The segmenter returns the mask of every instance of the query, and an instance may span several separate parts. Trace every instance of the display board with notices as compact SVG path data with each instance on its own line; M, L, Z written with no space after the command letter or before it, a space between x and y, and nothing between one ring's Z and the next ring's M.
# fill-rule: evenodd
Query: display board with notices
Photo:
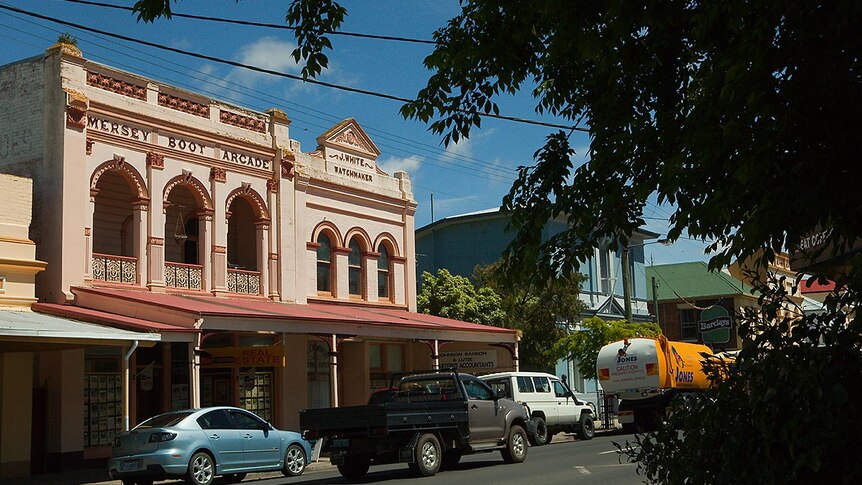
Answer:
M122 427L122 387L120 375L115 373L100 373L98 374L86 374L84 378L84 430L83 439L85 447L104 446L110 446L117 433Z
M252 412L268 422L272 422L272 416L273 372L256 372L243 369L240 373L239 391L240 401L240 407Z

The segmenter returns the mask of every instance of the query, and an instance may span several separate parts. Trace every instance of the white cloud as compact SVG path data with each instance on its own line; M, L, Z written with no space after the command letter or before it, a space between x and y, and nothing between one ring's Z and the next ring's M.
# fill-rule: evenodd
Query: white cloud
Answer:
M290 54L296 48L295 44L272 37L263 37L252 43L245 45L238 51L238 62L249 65L269 70L294 74L298 74L301 69ZM233 82L245 85L246 87L253 88L261 84L270 83L280 78L271 75L240 68L235 68L225 77Z
M379 167L387 173L392 174L400 170L406 171L413 181L415 179L414 175L420 168L423 161L422 157L412 155L405 158L391 156L384 160L378 160L377 163Z

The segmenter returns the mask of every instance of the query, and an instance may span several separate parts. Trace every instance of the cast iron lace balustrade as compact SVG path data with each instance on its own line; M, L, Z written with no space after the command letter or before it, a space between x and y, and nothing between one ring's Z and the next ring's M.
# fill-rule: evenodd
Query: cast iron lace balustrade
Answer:
M234 269L227 269L228 292L256 295L260 293L260 272Z
M97 280L117 283L130 284L136 284L137 262L137 258L121 256L93 253L92 262L92 279Z
M201 265L197 265L169 262L165 262L165 283L167 287L180 288L185 289L198 290L202 290L202 276L203 268Z

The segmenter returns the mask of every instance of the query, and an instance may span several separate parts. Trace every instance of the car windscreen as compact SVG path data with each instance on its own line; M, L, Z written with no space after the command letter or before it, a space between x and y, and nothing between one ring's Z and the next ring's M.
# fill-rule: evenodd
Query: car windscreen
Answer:
M136 429L161 428L174 426L193 413L190 412L175 412L171 413L168 413L156 416L145 421L134 428Z
M439 399L457 397L459 396L459 390L453 377L431 376L412 376L401 380L398 387L397 397L402 398L406 397L411 398L422 396L435 396Z

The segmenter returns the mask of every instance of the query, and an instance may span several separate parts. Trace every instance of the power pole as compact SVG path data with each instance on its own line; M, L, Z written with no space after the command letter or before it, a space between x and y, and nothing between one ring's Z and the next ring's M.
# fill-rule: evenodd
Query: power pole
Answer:
M655 323L660 325L659 310L657 300L657 284L655 276L651 277L652 291L652 295L653 305L655 313Z
M434 213L434 195L432 192L430 195L430 202L431 222L435 222Z
M629 259L629 247L624 247L622 250L621 255L622 276L625 310L625 315L626 321L633 323L632 303L631 277Z

